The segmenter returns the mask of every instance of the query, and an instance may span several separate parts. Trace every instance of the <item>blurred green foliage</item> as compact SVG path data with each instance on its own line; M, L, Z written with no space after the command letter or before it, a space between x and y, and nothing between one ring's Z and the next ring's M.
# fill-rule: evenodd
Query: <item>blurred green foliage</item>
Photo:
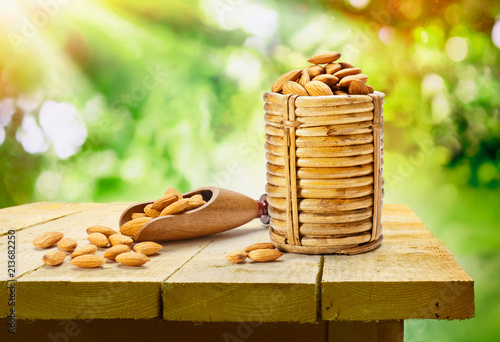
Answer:
M500 3L492 0L427 2L422 0L380 1L251 1L247 0L153 1L110 0L103 2L66 2L50 9L28 0L7 5L0 11L0 69L0 208L35 201L138 201L154 198L170 185L182 191L212 183L258 197L265 187L262 95L282 72L306 66L307 57L322 51L337 50L343 54L342 59L362 68L372 87L387 94L385 106L385 156L386 202L408 203L434 233L451 247L464 267L476 281L477 318L463 322L417 321L406 323L407 341L497 341L500 335L498 295L500 251L499 221L500 187L500 31ZM69 103L77 112L66 125L46 119L50 114L69 115L58 103ZM83 144L75 138L77 129L87 131Z

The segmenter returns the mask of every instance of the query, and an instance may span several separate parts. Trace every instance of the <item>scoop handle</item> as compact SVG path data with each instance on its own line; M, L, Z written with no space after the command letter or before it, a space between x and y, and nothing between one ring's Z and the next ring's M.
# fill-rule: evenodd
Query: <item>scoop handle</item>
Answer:
M263 194L257 201L258 207L258 211L257 218L259 218L262 223L267 225L270 221L270 216L268 212L268 207L267 194Z

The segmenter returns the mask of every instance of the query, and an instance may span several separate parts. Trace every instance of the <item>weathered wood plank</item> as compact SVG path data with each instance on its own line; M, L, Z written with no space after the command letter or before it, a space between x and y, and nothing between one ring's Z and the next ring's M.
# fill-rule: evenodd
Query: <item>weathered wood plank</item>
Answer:
M234 323L227 322L221 323L171 322L156 318L158 319L138 320L129 319L115 320L73 320L69 321L57 320L39 320L31 322L21 320L17 321L17 331L15 339L6 332L6 319L0 319L0 341L47 342L128 341L155 342L159 341L168 342L190 341L195 342L207 341L262 342L288 342L292 341L311 342L319 342L326 341L326 322L321 322L317 324L244 322Z
M404 342L404 321L400 320L401 321L387 321L371 322L349 321L332 321L328 322L328 342Z
M59 267L42 266L21 277L16 284L17 292L16 306L18 318L27 319L37 319L136 318L152 318L160 315L161 297L161 282L177 270L201 249L213 240L214 236L196 239L165 243L165 248L157 255L150 257L151 261L140 267L128 267L109 261L99 268L93 269L81 269L69 264L69 257ZM36 235L43 231L58 230L73 238L81 245L87 244L85 229L90 225L101 224L116 228L120 214L129 204L112 205L105 204L83 213L74 215L28 229L25 234ZM25 264L41 264L41 256L47 251L40 251L31 244L32 236L22 236L20 257L21 269L26 268ZM99 249L97 254L103 254L106 249Z
M99 205L95 203L58 203L36 202L38 203L33 203L0 209L0 236L6 234L11 229L18 231L22 229L70 215L92 208Z
M240 264L231 264L225 258L225 253L234 248L241 248L256 242L269 242L268 231L257 219L241 227L222 234L171 277L166 280L163 286L163 313L166 320L186 321L217 322L224 321L243 322L256 320L266 322L294 321L299 322L314 322L317 318L317 283L320 270L321 256L312 256L292 254L286 254L275 262L257 263L250 260Z
M378 250L365 254L350 256L325 256L322 283L322 318L326 320L387 320L417 318L450 319L466 319L474 316L474 282L459 265L444 244L438 242L418 218L407 206L395 205L385 205L383 212L383 226L384 242Z

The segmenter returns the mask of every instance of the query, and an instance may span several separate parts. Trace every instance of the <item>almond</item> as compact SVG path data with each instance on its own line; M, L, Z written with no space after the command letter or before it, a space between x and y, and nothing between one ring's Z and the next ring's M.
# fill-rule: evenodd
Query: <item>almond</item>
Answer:
M349 94L354 95L368 95L369 93L368 89L364 83L362 81L358 80L354 80L350 83L349 88Z
M56 243L63 238L64 234L59 232L49 231L51 232L46 232L39 235L33 240L33 244L37 247L42 248L47 248L52 246Z
M97 251L97 247L95 245L91 244L88 244L75 250L70 256L72 258L87 254L93 254Z
M105 263L105 259L101 256L90 254L86 254L84 255L78 256L71 260L70 264L83 268L93 268L98 267L104 264Z
M176 195L178 200L182 199L183 197L181 193L175 189L173 188L168 188L165 193L165 195L169 195L173 194Z
M247 253L253 251L253 250L264 249L275 249L275 245L272 243L254 243L244 248L244 249Z
M271 91L277 93L281 91L285 82L288 81L296 81L299 77L300 76L302 71L301 69L296 69L298 70L293 70L286 73L279 77L277 81L272 85Z
M318 54L314 56L307 60L309 62L315 64L333 63L333 62L337 60L341 57L340 53L336 51L331 51L333 52L329 52Z
M329 86L322 82L318 81L312 81L307 84L306 85L306 89L311 96L333 95L333 93Z
M166 195L165 195L158 199L151 205L151 209L157 210L160 211L169 205L173 203L178 200L178 198L176 194L170 193Z
M350 94L342 90L336 90L332 92L335 94L333 95L348 95Z
M189 198L192 200L196 199L200 200L204 200L201 194L195 194L197 195L193 195L193 196Z
M104 254L104 258L115 261L116 256L117 256L122 253L125 253L130 252L130 247L127 245L123 244L120 244L116 245L107 250Z
M122 253L117 256L116 256L115 260L120 263L127 266L140 266L151 260L148 257L141 253L133 252L125 252L127 253Z
M338 77L338 79L341 79L347 76L359 74L363 73L362 72L362 70L358 68L345 68L347 69L343 69L335 73L334 72L334 76Z
M324 69L322 66L318 65L313 65L309 66L305 69L308 73L311 79L319 75L324 73Z
M266 262L275 260L282 256L284 254L280 251L275 249L258 249L252 251L248 253L248 256L251 260L259 262Z
M159 216L160 215L160 211L151 208L153 204L148 204L144 209L144 213L148 216L152 218L155 218Z
M303 69L300 77L297 82L303 87L305 87L305 83L306 85L309 81L310 83L310 78L309 74L306 69Z
M75 250L77 246L77 242L71 238L67 237L63 237L57 244L57 246L60 250L68 252L71 252Z
M136 244L133 248L133 251L136 252L141 253L147 256L154 254L161 250L163 247L162 245L157 243L148 241L149 242L144 242Z
M132 220L143 217L150 217L145 213L132 213L131 216Z
M184 211L188 211L199 207L204 205L206 202L197 198L187 198L189 199L185 199L188 203L187 207L184 210Z
M173 203L165 208L161 211L160 216L163 216L176 214L181 212L187 208L189 204L189 202L187 199L183 199Z
M331 64L327 64L324 68L326 73L329 74L333 74L338 71L342 68L340 64L336 63L329 63Z
M139 217L141 218L134 219L127 222L120 227L120 232L125 235L134 236L141 227L146 223L152 219L151 217Z
M127 236L120 234L114 234L109 237L109 242L110 242L112 246L120 245L121 244L130 246L134 241L133 240L133 239Z
M309 96L309 95L303 86L302 86L296 82L288 81L283 85L283 94L290 94L304 96Z
M334 85L337 83L338 79L336 76L327 74L321 74L323 75L319 75L314 78L313 81L319 81L324 83L330 86Z
M232 263L234 263L234 264L243 262L247 257L247 252L243 249L236 249L229 251L226 255L226 259Z
M339 62L338 64L340 65L342 69L353 68L354 68L354 66L346 62Z
M87 238L90 243L98 247L106 247L108 244L108 239L104 234L100 233L90 233ZM112 236L114 235L109 235Z
M43 255L42 259L45 264L51 266L56 266L61 264L64 260L67 254L60 250L56 249L54 249Z
M368 85L365 86L367 87L370 94L374 93L374 88L372 86Z
M103 234L107 237L108 237L113 234L117 234L117 232L109 227L108 226L98 225L93 225L95 226L88 227L86 231L88 233L86 234L99 233Z
M355 74L357 75L353 75L347 76L343 78L339 81L339 85L342 87L348 87L353 80L359 80L363 82L364 83L366 83L368 79L368 76L364 74Z

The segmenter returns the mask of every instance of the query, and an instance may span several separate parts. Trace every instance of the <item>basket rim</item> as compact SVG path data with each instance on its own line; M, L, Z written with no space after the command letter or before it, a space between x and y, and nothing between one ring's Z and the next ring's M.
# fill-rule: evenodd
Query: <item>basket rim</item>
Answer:
M365 95L336 95L314 96L297 96L295 103L296 107L310 107L330 105L339 105L369 102L373 101L372 96L378 96L383 99L386 95L383 93L375 90L373 94ZM282 104L283 98L288 95L285 95L269 91L264 93L263 97L264 101L278 104Z

